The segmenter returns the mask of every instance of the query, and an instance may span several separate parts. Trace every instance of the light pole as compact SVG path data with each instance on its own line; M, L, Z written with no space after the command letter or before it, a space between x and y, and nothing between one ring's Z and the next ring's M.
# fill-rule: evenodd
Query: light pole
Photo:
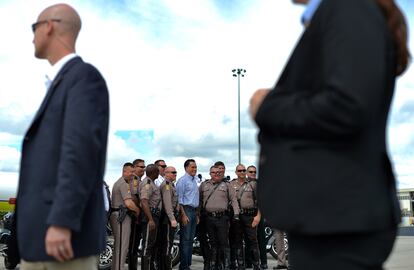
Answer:
M233 77L237 77L238 79L238 164L241 164L241 142L240 123L240 78L245 76L246 70L244 69L238 68L232 70L233 74Z

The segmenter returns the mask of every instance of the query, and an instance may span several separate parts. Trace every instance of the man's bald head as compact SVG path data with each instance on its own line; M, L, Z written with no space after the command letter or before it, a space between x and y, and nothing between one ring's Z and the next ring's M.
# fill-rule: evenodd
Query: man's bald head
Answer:
M79 15L74 8L66 4L57 4L49 7L44 10L39 16L39 20L59 20L58 24L55 28L58 35L60 36L64 35L68 35L72 37L74 43L81 29L81 20Z
M81 28L81 20L79 15L74 8L66 4L57 4L48 7L40 13L36 23L32 25L34 34L33 42L35 46L35 57L42 59L46 59L53 65L65 56L71 53L75 53L75 47L77 38Z

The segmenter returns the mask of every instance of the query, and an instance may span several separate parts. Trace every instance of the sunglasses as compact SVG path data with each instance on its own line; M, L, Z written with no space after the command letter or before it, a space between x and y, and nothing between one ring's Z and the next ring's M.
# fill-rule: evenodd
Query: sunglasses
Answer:
M136 167L142 168L143 169L147 167L145 166L137 166L139 165L135 166Z
M249 171L249 173L256 174L256 171Z
M46 23L48 23L49 20L44 20L36 22L31 25L31 28L33 32L34 34L36 30L39 25ZM59 19L50 19L50 21L55 22L61 22L61 20Z
M240 170L237 170L237 172L241 172L245 173L247 171L244 169Z
M168 166L166 165L157 165L163 168L166 168Z
M177 171L172 171L170 172L166 172L168 173L177 174Z

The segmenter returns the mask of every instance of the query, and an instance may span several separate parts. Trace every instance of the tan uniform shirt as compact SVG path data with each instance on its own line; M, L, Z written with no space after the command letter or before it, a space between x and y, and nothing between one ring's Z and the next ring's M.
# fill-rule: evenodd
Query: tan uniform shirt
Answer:
M222 181L215 184L213 180L209 180L203 182L200 186L199 191L200 189L200 205L205 211L210 212L219 212L226 211L230 202L233 208L234 214L239 214L239 208L235 192L229 185L229 183Z
M238 179L235 179L230 182L230 185L235 192L236 194L237 200L239 201L241 210L242 209L257 208L257 182L255 181L247 181L247 180L241 184L240 183Z
M142 181L138 178L133 177L135 178L129 183L129 188L131 192L132 196L132 198L134 202L138 207L140 206L139 203L139 186L141 182Z
M163 208L168 217L170 221L175 221L174 210L177 212L179 211L178 196L175 186L173 183L166 180L165 180L161 183L160 188L162 196Z
M112 192L111 205L112 208L117 208L121 205L125 206L124 201L126 199L132 199L132 196L131 191L128 184L122 176L121 178L116 181L113 186Z
M162 206L161 202L161 198L160 189L155 185L154 181L147 177L143 179L139 186L139 189L140 199L147 199L150 208L158 208L160 211Z

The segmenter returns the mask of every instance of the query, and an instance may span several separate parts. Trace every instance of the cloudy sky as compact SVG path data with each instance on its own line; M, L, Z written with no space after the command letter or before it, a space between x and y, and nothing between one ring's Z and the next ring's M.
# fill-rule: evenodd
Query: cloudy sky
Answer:
M200 172L206 177L209 166L216 160L223 160L227 166L227 174L233 177L238 157L238 135L237 78L232 77L232 68L242 68L248 70L240 82L241 102L241 144L242 164L256 164L258 149L256 138L257 129L247 113L249 98L257 88L273 86L303 29L299 19L304 7L294 5L288 0L99 0L77 1L66 1L78 10L83 20L83 27L78 40L77 53L98 68L106 79L110 91L111 113L107 166L105 180L111 184L120 176L122 163L138 158L144 158L148 164L159 158L165 159L167 164L176 166L180 176L184 171L182 167L185 158L196 158ZM0 31L2 39L0 46L0 144L0 185L15 187L18 174L22 137L41 102L45 94L44 75L49 65L46 61L34 59L31 26L43 8L57 1L0 0ZM414 187L414 70L412 66L398 82L389 125L389 148L397 175L400 188ZM408 20L410 28L410 48L414 53L414 5L411 0L398 0Z

